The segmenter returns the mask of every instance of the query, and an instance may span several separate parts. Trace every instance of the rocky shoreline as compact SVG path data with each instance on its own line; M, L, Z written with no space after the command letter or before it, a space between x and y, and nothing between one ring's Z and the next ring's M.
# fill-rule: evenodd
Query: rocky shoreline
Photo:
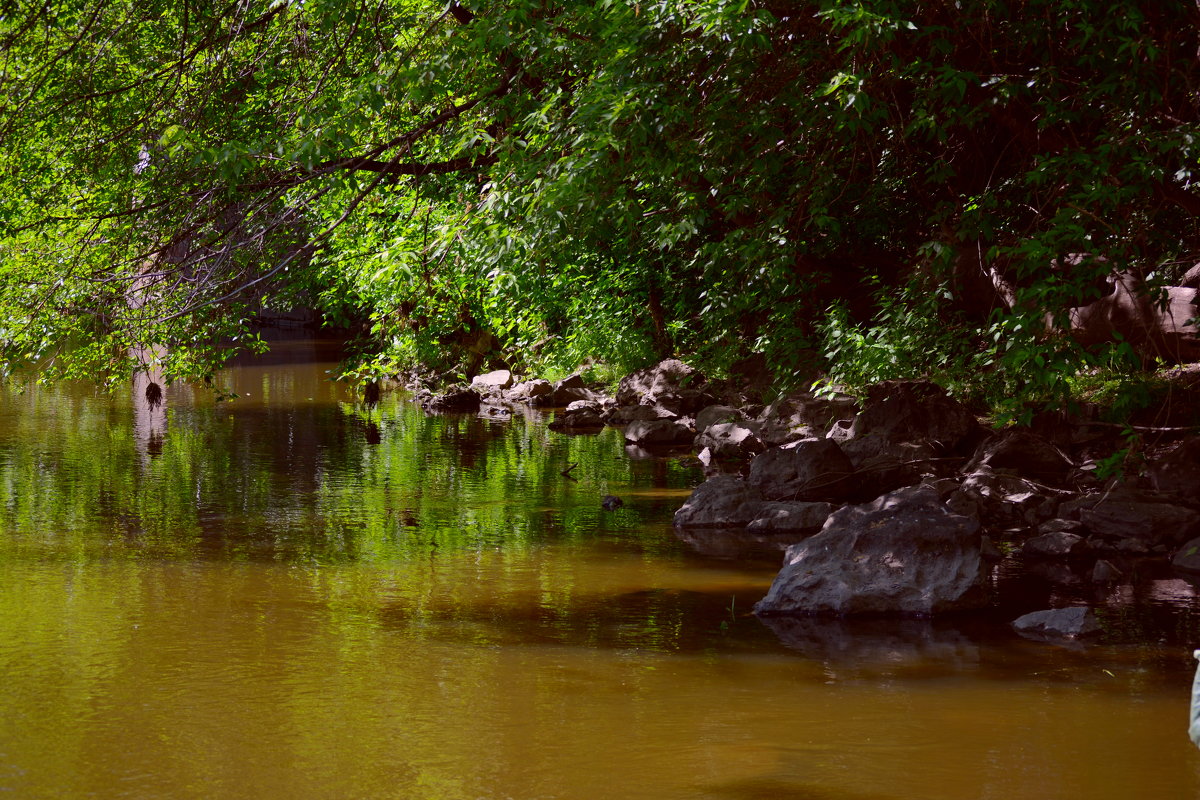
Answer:
M721 402L732 395L681 361L670 359L622 378L614 397L592 390L578 374L554 383L542 380L516 382L506 369L476 376L470 384L438 393L414 386L414 396L428 411L507 414L520 405L557 410L549 428L566 433L594 431L606 425L622 427L627 446L651 451L694 449L708 477L675 514L674 523L680 538L756 536L785 549L784 567L756 611L759 615L930 615L976 608L985 602L989 568L1005 554L1019 553L1027 562L1069 563L1098 586L1116 584L1142 560L1169 560L1177 570L1200 574L1200 436L1185 428L1161 430L1154 453L1143 458L1137 473L1103 478L1101 464L1122 441L1091 422L1061 416L1031 427L989 428L937 385L920 380L877 384L859 403L847 396L789 395L766 406ZM1059 609L1053 615L1018 621L1017 629L1034 636L1079 637L1097 631L1094 618L1075 609Z

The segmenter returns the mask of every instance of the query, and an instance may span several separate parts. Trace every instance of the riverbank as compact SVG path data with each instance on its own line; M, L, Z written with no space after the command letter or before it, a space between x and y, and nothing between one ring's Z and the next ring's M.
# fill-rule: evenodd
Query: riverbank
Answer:
M673 358L624 377L613 395L588 386L578 374L554 383L542 380L517 381L505 370L476 376L471 384L439 393L413 386L415 398L430 411L469 411L501 417L523 406L554 412L550 428L565 434L591 433L606 426L621 427L630 455L691 452L702 463L706 479L675 514L675 527L681 539L749 540L787 551L791 562L808 558L799 545L853 513L868 513L872 503L888 507L887 520L902 517L897 502L913 502L959 531L952 560L967 558L948 567L947 553L906 556L914 572L897 585L897 574L888 573L889 592L863 600L865 576L844 576L840 599L831 599L810 587L760 608L761 613L936 613L978 606L987 587L989 567L1010 556L1069 585L1112 591L1133 574L1167 567L1187 576L1200 573L1200 439L1192 426L1196 413L1194 370L1177 370L1179 389L1172 406L1144 412L1171 425L1120 424L1100 419L1097 409L1036 416L1030 426L992 427L934 384L918 381L883 383L860 398L792 393L765 405L744 402L748 392L712 381ZM958 585L943 598L933 589L947 569L958 574ZM858 561L872 550L869 541L854 545ZM918 533L900 531L899 541L911 543ZM920 516L919 532L930 530L930 519ZM894 560L895 542L880 544ZM818 571L827 576L834 567L825 563Z

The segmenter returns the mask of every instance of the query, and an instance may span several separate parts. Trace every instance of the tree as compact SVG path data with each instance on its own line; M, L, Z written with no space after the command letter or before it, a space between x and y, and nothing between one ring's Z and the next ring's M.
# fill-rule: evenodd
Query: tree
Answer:
M118 374L132 345L166 343L174 374L203 374L220 360L219 337L245 336L259 307L309 299L334 317L368 318L372 335L363 357L380 371L495 342L506 358L569 364L588 355L634 363L670 351L691 353L721 369L748 352L763 352L783 375L800 370L815 347L872 376L945 370L1054 391L1088 354L1044 324L1096 295L1114 268L1133 275L1148 293L1197 259L1199 197L1191 186L1197 121L1197 9L1181 4L1036 0L1024 3L866 2L439 3L373 1L237 4L213 9L163 4L138 11L78 0L4 18L3 144L3 358L11 364L57 356L65 373Z

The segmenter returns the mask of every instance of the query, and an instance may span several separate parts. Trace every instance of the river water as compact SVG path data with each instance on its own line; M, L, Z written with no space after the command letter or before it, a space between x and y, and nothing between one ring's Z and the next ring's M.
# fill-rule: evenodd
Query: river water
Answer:
M670 530L671 515L702 476L685 457L630 458L616 430L574 438L549 432L539 417L428 416L396 396L369 410L326 374L337 354L326 342L283 342L267 357L240 362L218 381L239 398L216 403L211 391L171 386L164 410L135 412L129 399L78 386L0 392L0 798L691 798L841 800L1000 798L1192 798L1200 796L1200 756L1186 736L1192 648L1200 630L1193 587L1176 576L1150 574L1101 598L1108 632L1100 643L1077 649L1021 640L1003 623L1018 611L1076 599L1022 575L996 578L1007 597L993 612L959 620L852 623L804 620L763 623L747 613L769 584L780 556L772 551L733 559L720 541L684 543ZM615 513L599 508L605 493L625 499Z

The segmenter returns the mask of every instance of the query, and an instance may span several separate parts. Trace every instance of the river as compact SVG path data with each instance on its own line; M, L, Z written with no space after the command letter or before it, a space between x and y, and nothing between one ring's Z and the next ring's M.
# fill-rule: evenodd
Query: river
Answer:
M1200 797L1200 754L1187 739L1188 695L1200 617L1194 586L1175 575L1150 573L1102 598L1106 637L1087 647L1056 646L1019 639L1005 624L1016 612L1081 595L1008 569L996 577L1007 598L990 612L956 620L929 622L760 621L748 612L770 583L780 556L770 552L730 557L718 543L684 543L671 532L670 517L702 475L687 457L630 458L616 429L585 437L551 433L541 417L431 416L393 394L368 410L345 385L327 380L338 353L330 342L293 341L231 367L218 382L239 397L220 403L204 388L169 386L161 420L134 413L129 397L80 385L0 389L0 796L17 798L670 798L843 800ZM622 509L601 510L606 493L624 498Z

